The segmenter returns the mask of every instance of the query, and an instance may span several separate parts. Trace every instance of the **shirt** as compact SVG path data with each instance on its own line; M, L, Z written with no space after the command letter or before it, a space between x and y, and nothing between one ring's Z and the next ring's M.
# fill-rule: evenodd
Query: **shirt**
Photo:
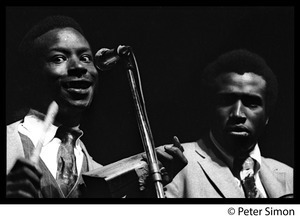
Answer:
M51 124L45 136L43 147L42 147L40 156L43 161L53 176L56 179L57 165L57 157L58 149L61 143L61 140L55 136L58 126ZM34 110L30 110L27 116L25 116L24 121L18 125L18 131L28 137L29 137L35 147L36 147L38 142L41 135L41 131L43 130L43 122L44 115ZM74 152L76 159L77 172L80 173L82 165L84 155L81 146L80 148L79 140L83 133L78 127L76 127L81 133L79 137L76 140Z
M254 172L255 183L258 190L262 193L263 197L263 198L267 198L267 195L264 189L262 184L258 172L259 174L261 163L261 155L260 150L258 144L256 144L253 149L248 155L256 161ZM233 168L233 162L234 158L224 150L224 149L217 141L214 137L211 131L210 132L210 138L213 143L219 152L220 152L228 166L229 166L232 171ZM236 182L237 180L238 187L242 190L243 190L242 185L239 179L235 177Z

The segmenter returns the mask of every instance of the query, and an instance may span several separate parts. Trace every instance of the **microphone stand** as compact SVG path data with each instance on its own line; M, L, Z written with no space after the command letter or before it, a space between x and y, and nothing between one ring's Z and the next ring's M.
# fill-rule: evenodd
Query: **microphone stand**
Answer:
M146 153L151 178L152 178L156 190L156 194L158 198L165 198L162 181L162 177L159 169L158 162L153 139L148 119L142 92L142 90L140 89L142 100L144 105L141 104L141 99L138 91L136 81L135 83L134 71L135 69L139 77L138 68L134 54L130 46L127 51L123 52L125 65L127 70L127 74L129 81L136 112L137 120L140 133L144 149ZM139 81L139 87L141 88L141 81Z

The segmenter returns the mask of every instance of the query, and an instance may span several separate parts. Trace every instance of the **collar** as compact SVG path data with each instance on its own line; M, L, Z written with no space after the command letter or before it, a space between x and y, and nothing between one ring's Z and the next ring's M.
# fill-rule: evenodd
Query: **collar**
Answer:
M30 137L32 140L34 145L36 145L39 139L39 138L42 134L43 128L45 115L33 109L30 109L29 113L26 115L22 124L23 128L29 133ZM46 145L55 137L57 130L61 125L62 124L51 124L49 128L45 134L44 145ZM83 134L83 130L80 130L79 125L78 126L71 128L73 129L79 132L80 132L77 139L76 140L80 138Z
M209 135L212 142L223 157L225 161L230 168L231 170L233 167L233 163L234 157L225 151L225 150L219 143L215 138L213 135L211 129ZM256 143L252 151L250 151L249 156L252 158L256 161L255 170L254 170L256 174L260 169L261 165L261 155L259 147L257 143Z

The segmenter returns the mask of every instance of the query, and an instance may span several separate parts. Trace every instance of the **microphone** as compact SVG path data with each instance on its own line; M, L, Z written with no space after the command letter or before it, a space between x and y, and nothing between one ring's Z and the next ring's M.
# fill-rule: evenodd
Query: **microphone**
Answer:
M104 71L109 70L124 56L129 54L130 50L130 46L119 45L118 47L114 49L102 48L100 50L99 49L95 55L95 65L99 70Z

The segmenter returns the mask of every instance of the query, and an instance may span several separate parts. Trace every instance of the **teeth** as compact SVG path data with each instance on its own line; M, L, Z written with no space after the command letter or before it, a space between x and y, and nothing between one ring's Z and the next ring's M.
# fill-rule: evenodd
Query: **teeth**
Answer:
M89 91L85 89L72 88L68 88L68 91L71 92L81 93L85 93Z
M69 81L71 82L66 82L65 84L66 88L82 89L86 89L91 86L91 83L86 81Z
M231 134L241 136L248 136L249 134L247 132L243 131L231 131Z

